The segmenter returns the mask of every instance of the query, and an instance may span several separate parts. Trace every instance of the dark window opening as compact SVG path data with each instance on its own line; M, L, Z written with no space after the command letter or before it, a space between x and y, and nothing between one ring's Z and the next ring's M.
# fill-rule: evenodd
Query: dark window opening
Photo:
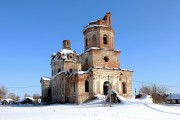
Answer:
M61 59L61 55L59 53L58 58L59 59Z
M62 71L61 70L59 67L58 72L58 73Z
M51 97L51 89L48 89L48 96Z
M103 42L104 44L108 44L108 42L107 35L104 35L103 38Z
M71 73L74 71L71 69L68 71Z
M105 81L103 87L104 95L106 95L108 94L108 91L111 85L107 80L106 83Z
M122 84L122 93L125 94L126 94L126 85L124 81Z
M85 84L85 92L89 92L89 83L86 79Z
M109 59L106 55L104 58L105 63L106 62L110 61L109 60Z
M86 57L86 64L88 64L88 59Z
M71 59L74 57L72 55L68 55L70 60Z

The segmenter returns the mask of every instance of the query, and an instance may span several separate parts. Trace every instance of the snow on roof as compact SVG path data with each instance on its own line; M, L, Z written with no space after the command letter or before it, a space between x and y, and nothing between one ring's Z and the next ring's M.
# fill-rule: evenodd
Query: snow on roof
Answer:
M104 66L106 67L98 67L94 66L95 69L102 69L115 70L119 70L119 68L111 68Z
M51 78L49 77L42 77L41 76L42 80L51 80Z
M85 30L89 28L96 27L107 27L109 26L101 25L94 24L92 25L87 25L85 28Z
M113 51L121 51L117 49L115 50Z
M62 74L60 73L65 73L65 71L62 71L52 76L51 79L54 79L56 76Z
M120 70L124 71L128 71L133 72L133 70L123 69Z
M90 71L77 71L76 74L86 74Z
M100 69L104 67L94 67Z
M166 98L169 99L180 99L180 94L176 93L178 94L171 94Z
M60 53L66 55L72 53L74 53L74 51L66 49L61 49L63 50L59 51Z
M29 99L33 101L34 101L34 98L32 97L26 97L24 98Z
M55 54L57 53L52 53L53 56L57 55Z
M10 98L6 99L2 99L8 102L8 103L14 100L11 99Z
M66 60L67 58L68 53L69 54L73 54L74 52L74 51L66 49L63 49L59 51L56 53L51 54L54 56L55 56L53 60L57 61L58 57L58 55L57 57L58 53L61 53L62 55L62 59Z
M85 74L89 73L92 68L91 68L86 71L76 71L75 74Z
M93 49L99 50L101 48L95 47L92 47L88 48L85 52L89 51Z

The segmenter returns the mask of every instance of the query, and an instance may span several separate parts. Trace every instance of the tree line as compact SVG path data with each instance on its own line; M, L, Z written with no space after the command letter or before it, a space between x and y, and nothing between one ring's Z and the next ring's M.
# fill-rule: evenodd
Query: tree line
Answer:
M162 103L166 102L166 99L168 95L167 93L168 89L166 87L160 86L153 84L154 85L147 86L143 86L139 89L138 93L139 95L142 94L151 95L152 99L153 97L153 102L156 103ZM6 87L2 86L0 88L0 101L1 99L10 98L15 101L18 101L20 97L14 93L9 93L8 95L8 89ZM29 97L33 97L35 99L40 99L40 95L37 93L36 93L31 96L29 94L25 93L24 96L24 98Z
M11 100L18 101L20 98L20 96L19 96L14 93L8 93L8 89L4 86L1 86L0 89L0 100L8 98L13 99ZM40 95L38 93L34 93L32 96L29 94L25 93L24 96L24 98L29 97L33 97L35 99L40 99Z

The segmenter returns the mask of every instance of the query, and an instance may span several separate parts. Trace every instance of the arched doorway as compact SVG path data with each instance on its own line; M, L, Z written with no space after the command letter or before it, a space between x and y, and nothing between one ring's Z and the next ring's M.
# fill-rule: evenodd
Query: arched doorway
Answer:
M103 87L104 95L107 95L108 93L109 88L111 84L107 81L105 83L104 81Z

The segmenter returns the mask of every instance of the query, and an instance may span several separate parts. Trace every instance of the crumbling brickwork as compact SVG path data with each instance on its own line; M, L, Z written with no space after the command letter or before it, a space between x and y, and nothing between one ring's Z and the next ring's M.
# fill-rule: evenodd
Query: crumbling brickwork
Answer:
M113 89L123 96L127 98L132 97L132 75L133 71L129 70L121 69L120 66L120 50L114 50L114 32L112 26L111 13L107 13L103 19L91 22L86 26L83 32L84 36L84 52L80 55L75 52L76 51L71 50L70 40L64 40L62 50L56 53L52 54L51 59L51 65L52 75L49 79L45 78L41 78L42 94L42 98L48 97L52 103L64 103L68 102L73 103L81 103L89 100L93 98L97 94L107 95L109 89ZM46 99L43 100L46 101Z

